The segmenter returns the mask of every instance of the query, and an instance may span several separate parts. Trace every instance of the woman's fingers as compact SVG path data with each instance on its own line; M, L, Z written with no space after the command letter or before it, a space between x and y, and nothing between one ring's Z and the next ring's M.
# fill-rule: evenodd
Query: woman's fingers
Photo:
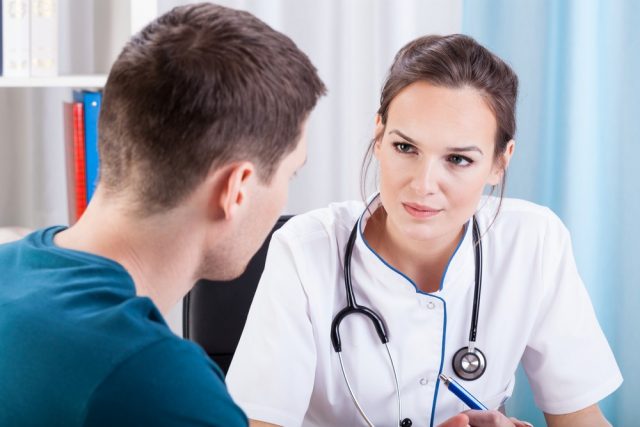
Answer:
M533 427L530 423L513 418L508 418L501 412L494 410L484 411L470 410L463 413L469 416L469 424L473 427Z
M437 427L469 427L469 420L468 416L464 413L461 413L449 419L443 423L442 423Z

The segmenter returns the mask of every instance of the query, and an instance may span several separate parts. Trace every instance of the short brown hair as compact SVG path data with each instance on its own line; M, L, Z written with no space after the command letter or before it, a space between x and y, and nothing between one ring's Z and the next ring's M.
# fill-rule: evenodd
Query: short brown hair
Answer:
M473 87L481 93L494 115L497 125L495 138L494 159L505 151L508 142L515 137L516 125L515 113L518 88L518 78L514 71L502 60L469 36L458 34L444 36L423 36L408 43L396 55L382 90L378 112L383 125L386 123L390 103L401 90L413 83L420 81L425 81L437 86L452 88ZM366 175L371 160L374 143L382 135L377 135L369 147L363 164L362 175L362 188L365 193ZM503 176L502 193L504 190L505 174Z
M326 89L309 59L289 38L273 29L249 13L206 3L176 7L151 23L129 41L112 67L105 87L99 126L100 180L108 192L117 193L124 189L133 189L140 204L136 210L147 214L174 207L198 185L212 168L235 160L250 160L256 162L259 178L268 183L285 155L294 150L299 139L304 121Z

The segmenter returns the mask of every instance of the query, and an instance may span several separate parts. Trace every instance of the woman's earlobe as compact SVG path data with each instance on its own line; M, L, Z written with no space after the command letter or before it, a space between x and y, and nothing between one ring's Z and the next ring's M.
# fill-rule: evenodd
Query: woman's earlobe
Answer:
M501 165L502 166L495 166L493 170L491 172L488 180L487 181L488 184L495 187L495 186L499 185L502 181L502 177L503 177L506 171L505 167Z
M384 125L380 124L378 126L377 124L374 130L373 140L374 140L376 144L383 138L385 128Z
M515 140L510 140L507 144L504 151L497 160L499 164L494 166L494 168L491 173L491 176L488 182L490 185L495 186L501 183L504 175L505 175L511 160L515 147Z
M503 155L503 170L506 170L508 167L514 152L515 148L515 142L513 139L508 142Z

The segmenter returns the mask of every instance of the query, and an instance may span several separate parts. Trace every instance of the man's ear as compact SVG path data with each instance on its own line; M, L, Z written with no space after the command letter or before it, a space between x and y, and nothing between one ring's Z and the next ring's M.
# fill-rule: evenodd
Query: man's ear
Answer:
M515 147L515 140L510 140L507 144L504 152L499 159L495 162L488 180L487 184L494 186L500 184L501 181L504 174L507 169L513 154Z
M254 178L255 172L255 166L250 162L240 162L229 165L225 173L221 175L220 191L217 196L218 201L214 201L221 209L224 214L224 219L229 220L235 215L237 211L244 203L249 191L250 182Z

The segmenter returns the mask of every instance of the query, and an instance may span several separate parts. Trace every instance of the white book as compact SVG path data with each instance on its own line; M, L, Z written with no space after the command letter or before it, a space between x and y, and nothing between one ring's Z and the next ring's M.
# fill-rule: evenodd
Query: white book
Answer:
M3 23L2 27L3 35L2 39L3 45L2 49L3 59L3 75L7 77L28 77L30 73L29 67L30 61L30 24L30 11L29 13L30 0L3 0L2 4L3 10Z
M31 62L30 75L36 77L49 77L58 75L58 0L31 0L30 9L31 14L30 37L30 46Z

